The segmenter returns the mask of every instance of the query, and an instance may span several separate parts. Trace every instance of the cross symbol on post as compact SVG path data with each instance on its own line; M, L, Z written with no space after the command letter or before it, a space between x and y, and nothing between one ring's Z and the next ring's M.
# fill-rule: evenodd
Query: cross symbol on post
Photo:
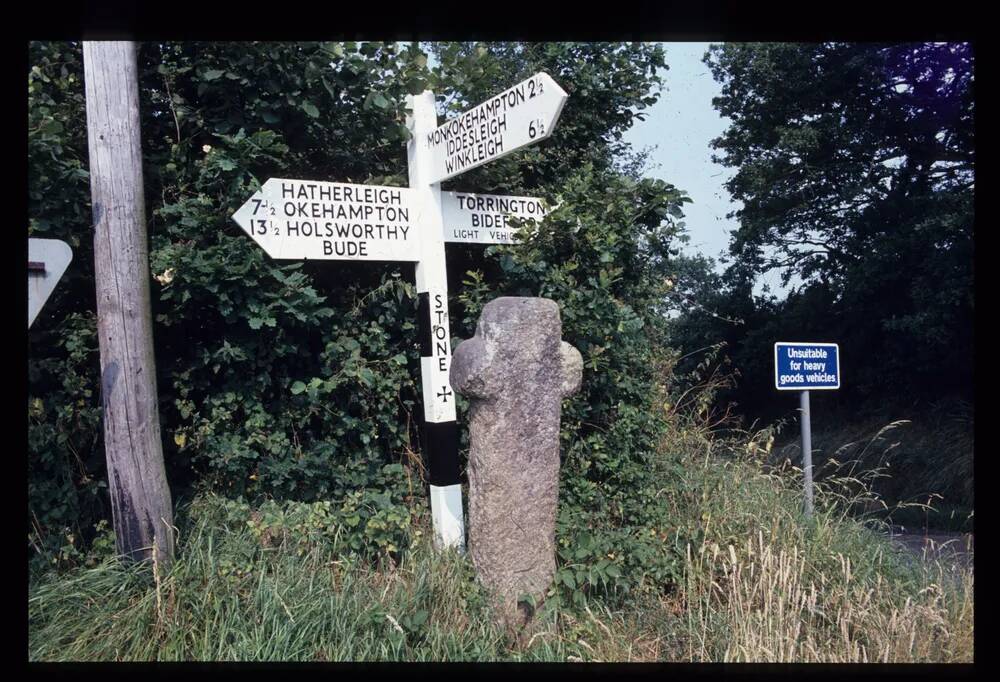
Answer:
M437 396L442 399L443 402L447 402L447 397L454 394L449 390L447 386L444 386L441 392L437 393Z

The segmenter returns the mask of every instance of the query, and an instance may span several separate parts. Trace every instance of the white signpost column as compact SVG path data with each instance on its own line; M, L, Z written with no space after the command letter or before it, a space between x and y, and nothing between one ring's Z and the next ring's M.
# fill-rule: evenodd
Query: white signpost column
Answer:
M423 409L423 447L429 475L431 507L436 546L464 548L464 528L454 393L448 380L451 358L445 242L508 243L515 241L509 218L542 220L548 208L537 198L442 192L440 182L550 136L568 95L546 74L541 72L439 126L432 91L409 97L412 112L407 121L413 137L408 144L409 188L270 178L232 217L274 259L413 261L418 295Z
M431 157L427 137L438 127L433 92L426 92L409 98L412 111L408 123L413 136L408 145L408 166L410 187L414 194L422 237L419 247L420 258L415 267L421 351L421 378L424 413L423 435L425 455L429 471L431 508L437 543L441 546L464 547L464 525L458 451L458 440L454 393L448 380L451 357L450 334L440 183L431 181Z

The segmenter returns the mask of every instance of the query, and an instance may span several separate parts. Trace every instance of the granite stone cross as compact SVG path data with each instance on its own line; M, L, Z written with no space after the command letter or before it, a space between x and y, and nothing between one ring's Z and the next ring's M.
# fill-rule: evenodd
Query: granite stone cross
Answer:
M469 510L469 550L480 580L492 594L507 625L523 624L531 615L531 609L517 601L529 594L539 603L550 585L555 571L555 528L559 485L561 400L579 390L582 377L582 359L578 350L561 340L561 323L557 303L545 298L502 297L485 305L474 337L459 344L454 354L449 375L454 390L470 399Z

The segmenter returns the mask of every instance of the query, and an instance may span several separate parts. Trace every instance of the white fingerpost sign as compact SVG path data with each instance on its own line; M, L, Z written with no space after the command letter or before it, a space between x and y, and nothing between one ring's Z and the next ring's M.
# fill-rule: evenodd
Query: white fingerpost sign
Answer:
M29 238L28 243L28 327L29 329L45 303L50 296L72 260L72 249L65 241L51 239Z
M424 413L422 427L423 446L429 474L431 507L436 546L464 548L464 522L454 393L449 380L451 356L445 242L511 243L515 233L509 218L541 221L550 209L538 198L443 192L439 182L549 136L568 95L546 74L540 73L438 127L433 92L408 97L411 112L406 121L412 135L407 148L409 184L407 188L270 178L232 217L273 259L404 261L415 262L421 356L421 387Z
M270 178L234 215L233 219L274 259L416 261L419 241L416 236L416 206L413 192L407 188Z
M510 224L512 219L541 221L549 211L544 200L532 197L506 196L454 192L442 192L444 238L445 242L479 243L514 243L517 230Z
M552 132L568 96L548 74L539 73L469 110L424 133L431 158L429 182L438 183L548 137Z

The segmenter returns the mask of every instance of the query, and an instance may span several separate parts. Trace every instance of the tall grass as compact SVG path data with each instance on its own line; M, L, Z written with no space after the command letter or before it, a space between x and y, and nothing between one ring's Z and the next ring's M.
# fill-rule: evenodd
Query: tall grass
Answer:
M665 600L660 608L683 614L683 658L692 661L786 662L973 662L973 579L971 567L928 554L921 559L886 540L888 527L879 514L857 510L886 509L873 483L887 474L884 467L869 470L862 468L899 422L880 429L873 438L852 448L858 459L833 463L833 470L816 485L815 513L811 519L804 518L801 470L791 466L775 467L768 464L775 436L771 428L754 433L731 432L728 438L712 438L695 424L688 424L684 436L669 441L702 440L706 455L697 458L682 453L685 482L677 488L688 493L673 496L677 517L699 525L703 533L701 541L687 545L684 580L677 603Z
M849 413L833 411L813 422L813 458L819 479L843 471L842 463L849 463L857 471L881 473L867 483L887 504L882 517L888 522L910 528L971 531L973 527L974 414L972 405L959 399L943 398L935 403L915 406L886 405L873 412ZM802 461L797 432L785 431L771 461Z
M762 530L751 543L723 548L713 543L688 552L685 588L689 628L687 657L691 660L757 662L972 662L973 574L937 563L928 568L924 585L914 592L905 590L878 570L859 572L850 555L830 552L837 565L820 569L809 563L805 549L794 544L783 546L766 540Z
M186 512L193 522L172 570L161 577L148 566L121 567L113 558L99 566L39 583L29 597L29 653L34 660L369 660L477 659L492 656L502 639L478 613L480 609L466 563L451 553L432 555L421 545L398 567L387 561L378 566L347 554L334 537L326 544L307 546L257 538L241 520L227 517L225 500L211 497L198 499ZM407 628L422 618L427 628Z
M580 613L544 611L532 631L516 637L494 625L487 598L475 581L469 560L453 551L433 552L425 533L398 564L385 557L373 560L351 555L336 536L314 543L256 535L228 501L208 494L179 511L178 517L190 521L173 567L163 576L151 565L122 566L111 556L96 567L35 576L29 589L29 659L36 661L167 661L190 660L231 661L496 661L640 660L643 656L641 637L626 626L623 617L588 601Z
M969 567L929 557L925 561L890 543L879 524L859 524L851 510L879 499L870 486L873 472L847 468L818 485L814 517L803 518L800 471L766 464L775 439L772 430L712 436L707 417L701 421L676 418L655 464L663 485L656 503L667 505L675 522L673 536L692 539L680 548L668 537L661 551L682 554L683 579L611 604L591 595L578 607L547 601L530 630L514 635L494 626L488 600L477 584L467 556L431 550L427 514L421 511L414 524L418 540L397 560L353 555L339 532L319 536L261 533L252 508L206 494L178 510L178 558L168 572L148 565L122 566L109 556L94 567L32 575L29 587L29 659L39 661L145 660L476 661L677 661L972 662L974 577Z

